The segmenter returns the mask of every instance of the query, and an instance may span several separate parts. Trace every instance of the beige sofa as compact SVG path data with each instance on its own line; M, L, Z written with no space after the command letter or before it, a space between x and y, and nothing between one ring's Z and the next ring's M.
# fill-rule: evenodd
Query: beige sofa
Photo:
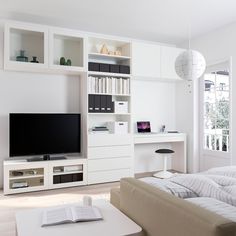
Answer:
M123 178L120 183L120 188L112 189L111 192L111 203L126 214L128 217L132 219L143 228L142 236L236 236L236 223L224 218L221 216L204 209L182 199L176 197L138 180L133 178Z

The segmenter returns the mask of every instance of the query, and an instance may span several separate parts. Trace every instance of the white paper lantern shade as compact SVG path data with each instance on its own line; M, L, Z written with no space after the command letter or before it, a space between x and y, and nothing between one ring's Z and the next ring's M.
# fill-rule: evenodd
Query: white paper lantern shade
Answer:
M206 68L206 63L205 59L202 54L197 51L193 50L188 50L183 52L177 57L177 58L175 62L175 68L177 75L181 78L185 80L192 80L200 78L203 74Z

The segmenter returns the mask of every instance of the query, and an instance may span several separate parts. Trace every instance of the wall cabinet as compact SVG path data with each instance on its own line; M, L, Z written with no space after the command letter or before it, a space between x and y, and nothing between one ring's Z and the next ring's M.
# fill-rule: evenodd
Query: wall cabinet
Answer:
M133 42L132 47L133 70L132 70L134 78L152 80L164 80L162 81L171 80L182 80L178 76L175 71L175 61L178 56L183 50L183 49L173 47L156 45L155 44L139 43Z
M50 72L73 73L84 72L86 67L85 56L85 37L83 37L76 31L64 29L60 29L52 27L40 25L10 21L5 23L4 36L4 70L39 72ZM65 65L60 65L60 57L64 57L66 61ZM67 61L69 58L72 65L68 65Z
M146 43L134 42L132 44L132 58L133 62L132 67L132 73L134 77L147 78L147 77L156 78L160 78L161 72L161 48L159 45Z
M180 53L184 51L184 49L172 47L165 46L161 46L161 78L166 79L172 79L181 80L181 78L176 74L175 69L175 63L176 59L180 54Z

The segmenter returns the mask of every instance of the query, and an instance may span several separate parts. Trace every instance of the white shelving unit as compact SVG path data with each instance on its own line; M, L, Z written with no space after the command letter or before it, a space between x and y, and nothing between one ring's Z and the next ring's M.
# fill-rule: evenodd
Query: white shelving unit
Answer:
M123 40L112 37L99 36L94 34L73 30L20 22L10 21L5 22L4 43L4 70L32 72L74 74L80 76L81 84L80 105L82 109L82 152L85 159L68 160L44 162L31 162L12 160L4 161L4 193L8 194L82 185L116 181L122 177L134 175L133 158L133 146L134 144L132 130L132 82L133 78L147 79L176 82L180 80L176 74L174 68L174 63L176 58L183 49L145 42ZM107 95L112 97L112 101L119 101L128 102L128 112L120 114L115 111L110 113L96 113L88 112L88 99L89 95ZM121 78L127 80L129 85L129 91L122 90L122 92L114 90L110 91L100 91L93 92L89 90L89 76L100 78ZM95 134L90 132L91 128L95 126L106 126L108 122L128 122L128 132L123 134L110 133L106 134ZM130 66L130 74L95 71L88 71L88 62L102 63L116 65ZM59 176L71 175L83 174L83 180L66 183L54 183L53 181ZM82 170L76 171L56 173L53 168L66 166L83 165ZM15 60L20 54L20 50L25 50L25 54L30 62L35 55L40 63L23 62ZM28 181L30 186L13 190L12 185L16 181ZM61 56L71 60L72 66L59 65ZM23 176L12 176L11 172L9 172L15 170L24 171ZM101 47L105 44L110 54L101 54ZM31 171L38 168L41 170L34 175L26 174L25 170ZM119 55L115 55L114 51L120 51Z
M27 160L8 160L4 161L4 194L11 194L44 190L59 188L76 186L85 185L87 184L87 160L84 158L70 158L65 160L51 161L27 162ZM68 167L74 169L72 168L77 168L77 171L64 171L64 169ZM58 167L62 168L63 172L55 172L55 168L59 168ZM20 187L15 187L16 184L25 184Z
M87 146L88 168L88 184L93 184L120 180L120 178L134 175L133 164L133 153L131 121L131 95L130 90L132 74L127 74L93 71L88 71L84 89L88 93L86 94L87 100L89 95L108 95L112 96L112 101L123 101L128 102L128 112L119 114L115 111L111 113L99 113L88 112L88 106L86 110L87 114ZM88 38L88 62L92 62L123 65L131 66L131 42L102 38ZM106 77L108 82L111 78L121 79L126 79L129 83L129 92L125 94L119 94L115 92L90 92L90 77L97 77L99 79ZM106 126L108 122L128 122L128 132L123 134L110 133L106 134L100 134L90 132L91 128L97 126ZM121 55L100 54L100 49L105 44L109 51L113 51L120 50Z

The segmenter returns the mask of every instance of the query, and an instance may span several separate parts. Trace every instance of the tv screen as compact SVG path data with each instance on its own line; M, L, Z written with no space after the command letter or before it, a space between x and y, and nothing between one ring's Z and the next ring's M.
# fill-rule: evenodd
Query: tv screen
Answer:
M72 153L80 153L80 136L81 131L80 122L80 114L49 114L39 113L41 114L33 113L12 113L9 118L10 140L10 157L18 156L39 155L51 154Z

